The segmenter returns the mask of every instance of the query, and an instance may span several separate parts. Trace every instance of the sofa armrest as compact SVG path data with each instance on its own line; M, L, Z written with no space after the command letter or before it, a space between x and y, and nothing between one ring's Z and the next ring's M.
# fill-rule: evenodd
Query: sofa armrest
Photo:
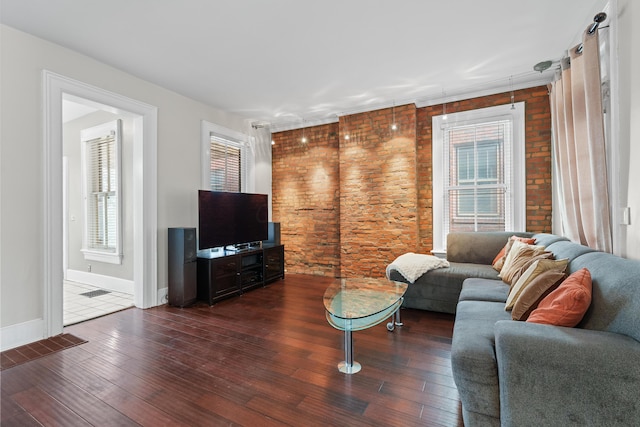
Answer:
M606 332L511 321L498 321L495 326L496 352L500 391L501 419L502 426L553 425L634 425L640 417L640 342L623 335Z

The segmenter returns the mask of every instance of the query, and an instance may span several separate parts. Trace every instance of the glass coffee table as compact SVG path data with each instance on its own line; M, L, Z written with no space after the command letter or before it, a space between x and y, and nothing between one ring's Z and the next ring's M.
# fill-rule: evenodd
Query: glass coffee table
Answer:
M380 279L368 278L361 279L353 278L342 278L335 281L325 292L323 299L326 312L326 317L330 325L339 330L344 331L345 360L338 365L339 371L348 374L353 374L360 371L361 365L353 360L353 343L352 332L369 328L382 322L388 318L392 319L387 325L388 330L393 331L395 327L401 325L399 310L407 287L406 283L391 281L385 278Z

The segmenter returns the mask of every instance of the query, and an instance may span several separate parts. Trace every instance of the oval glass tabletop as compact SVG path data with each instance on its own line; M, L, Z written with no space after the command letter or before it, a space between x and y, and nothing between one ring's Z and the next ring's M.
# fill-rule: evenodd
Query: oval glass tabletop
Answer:
M407 288L407 283L391 281L385 278L381 279L375 278L344 278L338 280L326 289L323 299L328 321L335 329L355 331L365 329L380 323L393 314L402 303L402 298Z

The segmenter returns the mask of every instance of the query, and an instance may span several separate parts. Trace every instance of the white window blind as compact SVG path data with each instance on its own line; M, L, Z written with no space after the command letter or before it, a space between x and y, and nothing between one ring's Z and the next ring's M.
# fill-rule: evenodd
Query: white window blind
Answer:
M480 124L444 127L444 150L445 154L443 170L445 174L445 232L478 231L503 231L512 224L511 211L505 208L511 204L508 178L511 167L510 157L511 143L511 120L499 120Z
M222 138L218 136L212 135L210 145L210 177L209 182L211 190L218 191L241 192L242 188L242 174L244 158L241 147L238 143Z
M241 192L254 193L255 185L255 153L253 147L255 143L253 138L243 133L203 120L201 131L201 188L216 191Z
M121 207L120 176L120 137L121 121L117 120L98 126L83 130L81 136L83 147L83 155L85 218L83 245L84 258L113 263L120 263L121 259L120 246L120 211Z

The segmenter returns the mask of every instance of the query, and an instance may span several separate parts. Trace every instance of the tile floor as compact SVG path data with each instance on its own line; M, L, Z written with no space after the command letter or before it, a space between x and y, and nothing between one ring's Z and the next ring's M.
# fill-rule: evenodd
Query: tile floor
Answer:
M0 354L0 370L4 370L55 352L81 344L87 341L67 333L59 335L8 350L4 351Z
M109 291L104 294L90 297L81 295L92 291L100 291L101 289L91 285L68 281L64 281L64 288L63 313L63 322L64 326L70 325L125 309L133 306L133 295L119 292Z

